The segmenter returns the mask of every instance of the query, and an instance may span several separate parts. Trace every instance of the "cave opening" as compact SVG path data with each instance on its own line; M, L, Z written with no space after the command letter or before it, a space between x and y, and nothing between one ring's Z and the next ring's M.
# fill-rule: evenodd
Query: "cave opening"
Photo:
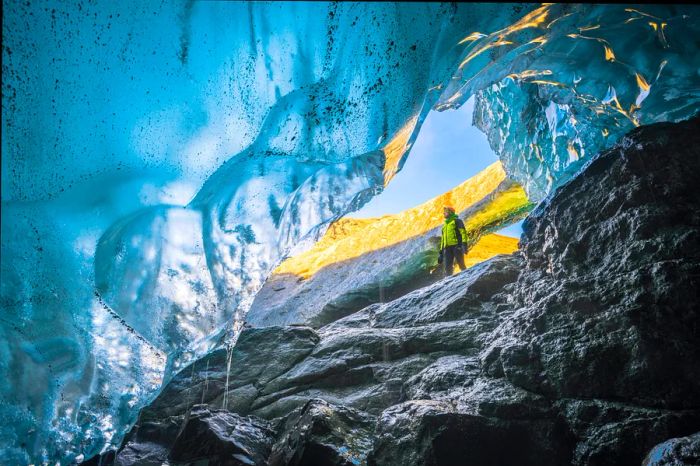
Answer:
M458 108L441 111L431 111L420 127L418 136L410 149L410 153L402 169L383 191L358 210L347 214L344 218L361 219L397 214L403 211L422 204L434 198L447 193L499 160L497 155L489 145L486 135L472 124L475 100L473 96ZM519 238L522 232L522 220L518 220L498 228L496 233L505 236ZM440 216L442 211L437 210L435 215Z
M250 326L301 324L308 321L315 327L326 325L376 303L386 303L443 278L446 274L438 260L444 206L452 206L465 225L467 250L464 259L465 270L499 255L509 255L518 250L522 220L534 206L521 186L509 178L484 134L472 124L475 98L470 98L457 109L430 112L421 126L402 169L382 191L361 208L333 222L315 244L286 258L273 270L255 297L245 319Z

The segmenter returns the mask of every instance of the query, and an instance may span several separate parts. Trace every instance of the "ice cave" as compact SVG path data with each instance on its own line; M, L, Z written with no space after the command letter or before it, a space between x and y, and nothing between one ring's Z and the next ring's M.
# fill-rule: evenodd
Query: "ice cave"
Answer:
M700 465L700 6L690 5L482 3L114 1L3 0L2 59L2 173L0 337L0 465L586 465ZM430 112L453 112L473 102L472 124L484 134L499 160L430 200L389 215L361 219L349 217L398 179ZM465 270L445 277L438 263L446 204L464 224ZM520 241L503 239L497 230L525 218Z

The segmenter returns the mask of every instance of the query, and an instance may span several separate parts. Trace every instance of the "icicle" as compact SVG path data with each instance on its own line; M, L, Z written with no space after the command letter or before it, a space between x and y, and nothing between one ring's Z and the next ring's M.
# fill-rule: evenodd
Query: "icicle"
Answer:
M208 375L209 368L209 360L207 360L206 368L205 373L205 379L202 392L201 403L202 405L204 402L205 395L208 388L209 373Z
M228 409L228 397L229 381L231 362L232 358L233 346L235 345L229 344L227 347L227 364L226 375L225 388L222 403L222 409Z

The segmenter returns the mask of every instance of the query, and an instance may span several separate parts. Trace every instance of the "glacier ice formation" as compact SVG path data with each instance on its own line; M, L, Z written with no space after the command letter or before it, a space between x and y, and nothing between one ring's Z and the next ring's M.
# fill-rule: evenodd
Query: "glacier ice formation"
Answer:
M478 100L474 123L485 132L508 172L537 201L568 179L586 160L638 124L681 120L697 113L700 60L696 6L549 5L337 3L55 2L46 1L4 4L3 39L2 266L0 369L0 458L5 463L75 461L116 444L138 411L185 362L210 350L232 334L268 273L285 255L314 241L331 221L361 206L399 171L428 111L456 108L474 94Z

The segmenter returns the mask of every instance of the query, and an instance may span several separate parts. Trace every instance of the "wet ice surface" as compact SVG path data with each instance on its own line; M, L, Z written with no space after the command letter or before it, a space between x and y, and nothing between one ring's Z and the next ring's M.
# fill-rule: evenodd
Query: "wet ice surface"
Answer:
M626 7L622 5L467 5L171 3L23 4L7 4L3 26L2 256L2 311L0 323L0 457L4 463L69 461L82 453L87 457L118 441L139 410L183 363L210 350L241 318L268 274L292 247L299 249L321 235L329 222L358 207L380 191L400 168L427 112L457 107L473 94L477 99L474 123L484 130L510 176L524 185L533 199L540 199L565 180L587 159L636 125L685 119L697 112L700 56L694 39L700 27L695 6Z

